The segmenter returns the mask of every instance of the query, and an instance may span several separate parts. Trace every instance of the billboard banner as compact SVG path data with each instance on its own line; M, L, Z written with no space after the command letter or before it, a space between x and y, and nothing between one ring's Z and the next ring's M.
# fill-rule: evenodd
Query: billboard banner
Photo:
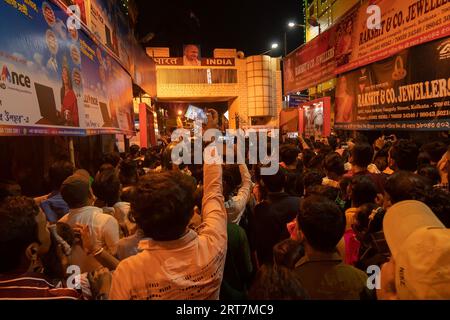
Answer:
M405 49L438 39L450 36L450 1L444 0L405 0L401 1L383 0L366 0L355 6L333 26L315 38L287 56L284 61L284 72L285 94L303 90L332 78L336 75L385 59ZM377 23L376 16L369 14L368 8L374 5L380 9L380 19Z
M89 38L85 37L81 38L82 54L82 76L84 88L83 102L85 111L85 123L89 133L117 133L121 132L128 133L133 130L132 90L131 79L124 69Z
M286 57L284 61L284 81L285 95L294 92L301 91L310 87L326 81L335 77L334 73L335 67L335 51L334 49L336 41L336 27L332 27L326 31Z
M26 135L30 134L45 135L86 135L86 129L93 126L91 122L96 116L90 108L85 109L85 93L89 93L88 86L100 76L100 64L97 65L97 70L86 67L86 52L94 59L96 52L89 51L86 45L90 41L83 31L74 29L69 30L66 26L67 14L59 7L48 1L37 0L33 1L0 1L0 30L8 30L13 28L16 36L11 36L11 33L3 32L0 37L0 135ZM119 98L115 99L123 109L129 100L131 110L132 93L131 79L118 64L110 59L111 70L118 70L110 77L114 80L106 93L114 92ZM131 127L123 124L117 130L129 131Z
M384 0L373 1L365 0L356 12L351 12L340 22L341 28L344 32L339 37L341 44L336 46L336 69L335 73L339 74L386 58L402 50L450 35L450 1L444 0L404 0L400 1ZM379 24L375 24L374 16L367 13L370 5L376 5L380 9L381 19ZM371 28L367 28L369 23Z
M442 39L404 50L386 59L356 70L340 75L337 80L335 115L335 129L378 130L382 129L399 130L450 130L450 37Z

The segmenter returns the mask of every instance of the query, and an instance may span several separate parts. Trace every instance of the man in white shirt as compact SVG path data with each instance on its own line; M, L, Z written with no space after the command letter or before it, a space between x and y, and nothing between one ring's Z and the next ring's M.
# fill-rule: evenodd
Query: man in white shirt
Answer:
M119 239L119 226L117 220L112 216L103 213L103 209L92 206L93 198L89 183L89 174L84 170L77 170L74 174L66 179L61 186L61 194L64 200L68 205L70 209L69 213L62 217L58 222L68 223L72 228L77 224L88 225L90 230L94 233L97 240L97 246L107 250L113 256L116 252Z

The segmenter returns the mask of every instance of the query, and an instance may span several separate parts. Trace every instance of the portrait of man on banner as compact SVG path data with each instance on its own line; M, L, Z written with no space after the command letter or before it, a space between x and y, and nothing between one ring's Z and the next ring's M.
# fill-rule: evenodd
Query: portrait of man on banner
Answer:
M183 65L186 66L201 66L200 55L200 50L198 45L193 44L189 44L184 46L183 55Z

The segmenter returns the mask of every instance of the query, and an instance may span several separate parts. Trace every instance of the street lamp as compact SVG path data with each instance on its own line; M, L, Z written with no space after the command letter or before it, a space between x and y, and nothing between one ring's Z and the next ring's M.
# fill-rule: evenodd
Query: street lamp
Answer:
M277 44L279 43L272 43L271 45L271 49L268 50L260 54L260 55L264 55L270 52L275 49L277 49L279 45Z
M292 29L295 27L300 27L304 28L307 26L300 24L298 24L294 22L290 21L289 23L288 21L288 26L291 30ZM284 36L284 44L285 56L287 56L287 32L285 29Z

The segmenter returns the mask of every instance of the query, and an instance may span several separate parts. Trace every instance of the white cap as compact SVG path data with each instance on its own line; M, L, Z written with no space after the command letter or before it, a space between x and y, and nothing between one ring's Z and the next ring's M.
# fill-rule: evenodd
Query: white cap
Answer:
M397 294L401 300L420 299L450 299L450 232L434 214L428 206L421 202L413 200L408 200L397 203L388 209L383 221L383 228L385 237L395 262L395 278Z

